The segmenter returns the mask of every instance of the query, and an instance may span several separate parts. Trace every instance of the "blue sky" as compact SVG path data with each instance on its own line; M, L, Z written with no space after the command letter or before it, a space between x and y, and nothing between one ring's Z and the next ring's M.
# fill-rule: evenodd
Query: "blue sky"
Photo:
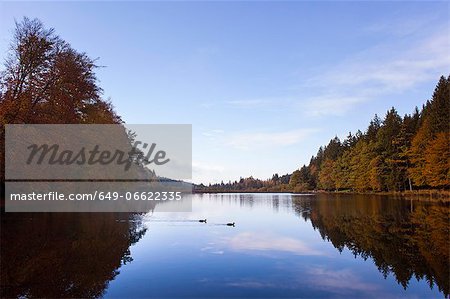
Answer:
M267 178L274 173L288 173L308 162L317 149L336 135L342 139L351 131L364 130L375 113L383 116L392 105L402 114L409 113L430 98L439 76L450 74L450 12L449 2L229 2L0 2L0 51L5 58L15 20L25 16L39 18L78 50L99 58L98 63L105 67L97 71L105 97L110 97L118 112L127 123L187 123L193 125L193 181L206 183L233 180L248 176Z

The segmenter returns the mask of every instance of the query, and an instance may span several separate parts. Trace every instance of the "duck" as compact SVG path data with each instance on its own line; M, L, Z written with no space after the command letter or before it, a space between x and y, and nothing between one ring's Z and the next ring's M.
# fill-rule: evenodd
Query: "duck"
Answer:
M235 226L235 222L231 222L233 223L228 223L225 225L229 226L233 226L234 227Z
M207 219L203 219L199 220L199 222L203 223L207 223Z

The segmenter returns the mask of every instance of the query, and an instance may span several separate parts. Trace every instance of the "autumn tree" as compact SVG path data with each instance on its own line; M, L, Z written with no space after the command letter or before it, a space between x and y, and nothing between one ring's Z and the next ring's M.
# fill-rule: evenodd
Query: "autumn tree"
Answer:
M440 186L448 186L448 182L449 162L443 163L443 158L448 157L449 153L449 138L450 130L449 126L450 104L450 75L446 78L442 76L439 81L434 92L431 100L427 102L423 109L420 121L420 126L412 141L411 147L408 151L412 165L408 172L415 184L420 187L429 186L435 187ZM443 173L447 173L447 177L443 178Z
M95 71L97 67L94 60L85 54L77 51L55 33L54 29L46 29L40 20L24 18L21 22L17 22L7 58L0 79L0 90L1 160L3 164L4 158L4 124L118 124L122 122L120 118L115 112L111 103L102 99L102 90L99 86ZM2 179L3 175L3 166L2 164Z
M319 186L321 189L330 190L336 189L336 186L333 175L333 171L335 162L334 161L330 159L326 159L322 164L322 166L319 175Z
M430 186L435 187L444 187L450 185L450 169L449 165L450 161L449 138L448 133L444 132L438 132L435 137L429 144L425 151L425 174L427 182Z
M351 173L350 169L351 153L351 149L346 149L340 157L339 156L336 162L335 161L333 172L333 176L336 187L337 190L344 189L351 189L350 178Z
M16 24L14 36L1 78L1 93L0 120L2 125L9 123L120 123L120 119L114 111L111 103L102 99L102 89L98 86L95 71L97 67L94 60L90 58L84 53L77 52L65 41L55 34L54 29L46 29L40 20L24 18L22 22Z

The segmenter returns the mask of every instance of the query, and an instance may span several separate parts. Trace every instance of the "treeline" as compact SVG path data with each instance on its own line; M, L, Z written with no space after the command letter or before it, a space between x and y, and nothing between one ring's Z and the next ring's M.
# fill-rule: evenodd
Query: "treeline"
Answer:
M450 76L446 78L442 76L437 85L431 100L427 101L421 110L416 108L414 112L401 117L394 108L390 109L383 120L376 115L372 120L364 133L358 131L355 135L351 134L342 142L336 137L330 141L328 145L320 148L316 156L312 158L308 166L304 166L292 174L289 184L294 191L299 191L315 189L334 190L379 191L399 191L417 188L444 188L449 186L449 122L450 100Z
M391 108L383 119L375 115L364 132L358 131L354 134L350 133L342 142L338 137L333 138L326 146L320 147L316 155L311 158L309 165L304 165L290 175L285 175L280 178L276 174L272 179L263 181L251 178L243 179L239 181L206 186L200 185L195 188L200 191L287 191L302 192L314 190L385 191L389 192L432 188L437 189L447 189L450 184L450 169L449 165L450 151L449 135L450 103L450 75L446 79L443 75L437 84L431 100L427 101L420 111L417 106L413 113L400 116L395 108Z
M194 191L197 192L290 192L289 185L290 180L291 176L290 174L279 176L278 174L274 174L271 179L266 180L256 179L252 177L244 178L240 178L240 180L226 183L223 182L215 184L210 184L207 186L203 184L197 185L194 186Z

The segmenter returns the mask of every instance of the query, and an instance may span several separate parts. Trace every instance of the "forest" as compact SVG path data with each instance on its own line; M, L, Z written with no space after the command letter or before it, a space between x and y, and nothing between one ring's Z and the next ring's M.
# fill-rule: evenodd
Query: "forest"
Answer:
M441 76L438 82L431 99L426 102L420 110L416 107L412 114L400 116L394 107L387 111L383 119L376 114L364 132L358 130L355 134L350 133L343 141L335 137L325 146L319 148L317 154L312 157L308 165L304 165L292 173L281 176L274 174L271 179L265 180L256 179L252 177L242 178L238 181L210 185L206 186L202 184L195 187L198 192L231 192L235 191L264 192L301 192L317 190L336 191L377 192L381 191L390 192L424 189L448 189L450 182L450 166L449 161L450 155L449 142L450 130L449 126L450 106L450 77Z

